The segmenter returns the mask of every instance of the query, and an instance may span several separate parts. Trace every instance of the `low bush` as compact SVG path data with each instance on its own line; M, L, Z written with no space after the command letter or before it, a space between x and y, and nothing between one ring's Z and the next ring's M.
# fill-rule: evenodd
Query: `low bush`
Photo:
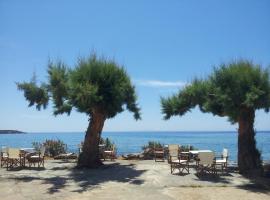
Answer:
M66 153L67 151L67 145L62 141L58 139L59 140L55 140L52 139L48 140L44 140L46 141L42 143L38 142L33 142L32 144L33 148L37 151L40 151L41 146L45 146L46 148L45 155L47 156L54 157L62 153Z
M153 159L154 157L154 149L157 148L164 148L164 145L157 141L149 141L147 145L142 146L143 154L144 159Z
M180 147L180 151L188 152L190 150L196 150L198 149L191 145L181 145Z
M109 150L113 148L113 145L115 149L116 147L116 146L114 142L110 139L108 138L102 138L101 136L99 144L101 145L105 145L102 147L107 150ZM84 143L83 141L82 141L80 145L81 151Z
M100 143L100 144L105 145L104 148L107 149L112 149L114 145L114 148L116 148L115 144L111 139L107 138L102 138L101 136Z
M165 146L159 142L155 141L149 141L148 144L143 146L142 149L142 150L151 149L158 148L162 148Z

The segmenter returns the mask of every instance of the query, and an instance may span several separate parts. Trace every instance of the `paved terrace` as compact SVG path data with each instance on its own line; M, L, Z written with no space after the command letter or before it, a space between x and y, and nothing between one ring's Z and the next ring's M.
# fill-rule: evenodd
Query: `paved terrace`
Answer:
M40 169L34 168L8 171L4 168L0 168L0 200L34 200L39 199L43 200L52 199L56 200L77 199L83 200L86 199L121 199L125 200L140 199L156 200L161 199L183 199L187 200L192 199L230 199L255 199L270 200L269 179L251 180L247 179L236 173L232 173L222 176L217 177L209 176L197 177L193 169L189 175L170 174L170 170L169 165L165 162L155 162L151 160L141 161L130 161L118 160L115 162L106 162L104 166L98 169L89 169L79 170L74 168L75 162L67 162L55 160L45 161L45 169Z

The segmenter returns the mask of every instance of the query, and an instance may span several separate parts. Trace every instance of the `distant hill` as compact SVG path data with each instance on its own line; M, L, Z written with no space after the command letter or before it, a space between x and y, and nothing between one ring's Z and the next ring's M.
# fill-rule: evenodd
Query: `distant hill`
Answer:
M26 133L21 131L15 130L0 130L0 134L23 134Z

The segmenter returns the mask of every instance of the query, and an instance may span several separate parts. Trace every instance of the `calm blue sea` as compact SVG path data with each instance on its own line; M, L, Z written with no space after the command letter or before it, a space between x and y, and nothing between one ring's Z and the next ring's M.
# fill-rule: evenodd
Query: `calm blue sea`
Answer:
M200 149L208 149L213 150L217 153L221 152L223 148L228 148L230 155L230 161L237 161L237 132L103 132L102 136L107 137L114 141L117 147L117 151L118 155L130 153L141 152L141 147L151 141L158 141L164 144L171 144L192 145ZM33 141L41 142L47 139L59 139L64 141L68 146L69 151L74 152L78 152L78 145L84 138L84 133L80 132L67 132L63 133L55 132L56 133L51 132L49 133L37 133L15 134L0 134L0 146L19 147L31 147ZM256 136L258 149L261 151L264 160L270 160L270 131L263 132L258 132Z

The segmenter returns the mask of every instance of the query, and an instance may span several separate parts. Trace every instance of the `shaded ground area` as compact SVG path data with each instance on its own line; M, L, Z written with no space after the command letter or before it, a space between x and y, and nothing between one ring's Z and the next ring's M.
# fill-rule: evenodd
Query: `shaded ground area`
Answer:
M214 177L209 175L205 176L197 176L193 170L190 174L176 174L171 175L169 166L166 162L142 161L127 161L119 160L116 162L108 162L102 167L98 169L89 169L79 170L74 168L75 162L51 161L47 161L44 169L37 170L36 168L10 171L4 169L0 169L0 200L13 199L19 200L30 199L112 199L202 199L266 199L270 200L270 188L269 179L251 180L245 178L235 173L231 173L221 176Z

